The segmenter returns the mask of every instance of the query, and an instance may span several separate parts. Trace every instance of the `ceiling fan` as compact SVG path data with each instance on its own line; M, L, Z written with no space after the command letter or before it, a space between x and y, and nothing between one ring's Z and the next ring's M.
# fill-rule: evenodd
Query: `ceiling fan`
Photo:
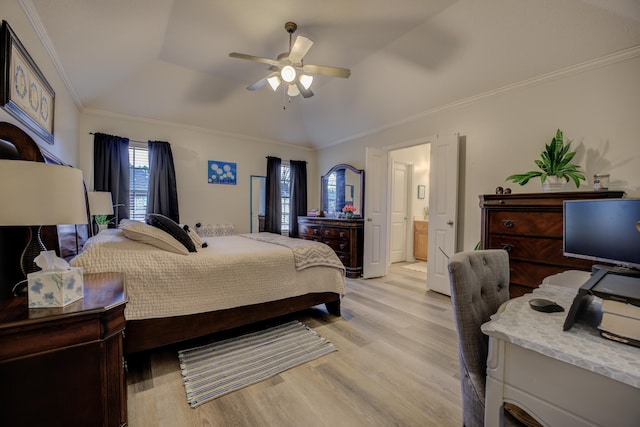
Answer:
M314 95L310 88L314 74L324 75L334 77L348 78L351 73L349 69L326 66L303 64L303 58L314 43L304 36L297 36L295 41L292 45L292 36L297 28L297 24L293 22L287 22L284 27L289 34L289 51L278 55L276 60L233 52L229 54L230 57L249 60L270 65L269 69L271 73L246 88L251 91L261 88L268 82L274 91L284 82L287 94L292 97L301 94L305 99Z

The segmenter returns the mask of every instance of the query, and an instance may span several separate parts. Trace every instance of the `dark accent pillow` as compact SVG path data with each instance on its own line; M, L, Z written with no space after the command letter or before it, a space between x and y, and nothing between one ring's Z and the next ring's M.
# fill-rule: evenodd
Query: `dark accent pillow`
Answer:
M167 217L160 214L148 214L146 220L147 224L158 228L168 233L169 234L185 246L189 252L196 252L196 247L186 231L181 228L179 224Z

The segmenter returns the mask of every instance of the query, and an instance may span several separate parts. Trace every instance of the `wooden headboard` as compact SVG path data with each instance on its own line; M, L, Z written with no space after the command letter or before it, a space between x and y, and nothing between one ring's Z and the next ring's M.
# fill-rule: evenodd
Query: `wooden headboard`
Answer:
M0 227L0 299L10 298L10 293L12 286L23 278L20 266L20 257L28 239L28 227ZM49 163L54 164L66 164L54 156L40 148L31 137L15 125L5 122L0 122L0 159L23 160ZM58 255L67 260L78 254L86 240L90 235L90 228L86 225L62 225L58 226L43 226L41 230L41 237L46 249L55 250ZM89 219L89 211L87 205L87 214Z

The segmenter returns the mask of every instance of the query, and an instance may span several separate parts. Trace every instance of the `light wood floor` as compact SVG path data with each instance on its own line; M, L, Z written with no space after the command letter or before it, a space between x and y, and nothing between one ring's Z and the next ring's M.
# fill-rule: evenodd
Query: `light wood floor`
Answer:
M337 346L338 351L292 369L270 379L227 395L193 409L187 405L178 365L177 348L170 347L147 353L128 360L128 419L130 427L165 426L350 426L462 426L456 337L449 297L425 290L426 274L401 268L401 264L393 264L389 275L383 278L366 280L347 280L347 294L342 301L342 318L327 314L322 305L294 316Z

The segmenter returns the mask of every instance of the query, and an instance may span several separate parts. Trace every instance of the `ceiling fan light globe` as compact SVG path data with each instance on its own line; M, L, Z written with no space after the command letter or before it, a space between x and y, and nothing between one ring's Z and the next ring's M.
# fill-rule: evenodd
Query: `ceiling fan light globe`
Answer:
M300 94L300 92L298 88L295 84L289 84L288 86L287 95L292 97L296 96Z
M294 81L296 77L296 71L292 66L288 65L284 66L281 70L281 79L287 83L290 83Z
M309 89L313 81L313 76L309 75L301 75L299 81L300 79L300 82L305 89Z
M276 91L279 86L281 82L280 78L277 76L272 76L267 79L267 81L273 90L274 91Z

